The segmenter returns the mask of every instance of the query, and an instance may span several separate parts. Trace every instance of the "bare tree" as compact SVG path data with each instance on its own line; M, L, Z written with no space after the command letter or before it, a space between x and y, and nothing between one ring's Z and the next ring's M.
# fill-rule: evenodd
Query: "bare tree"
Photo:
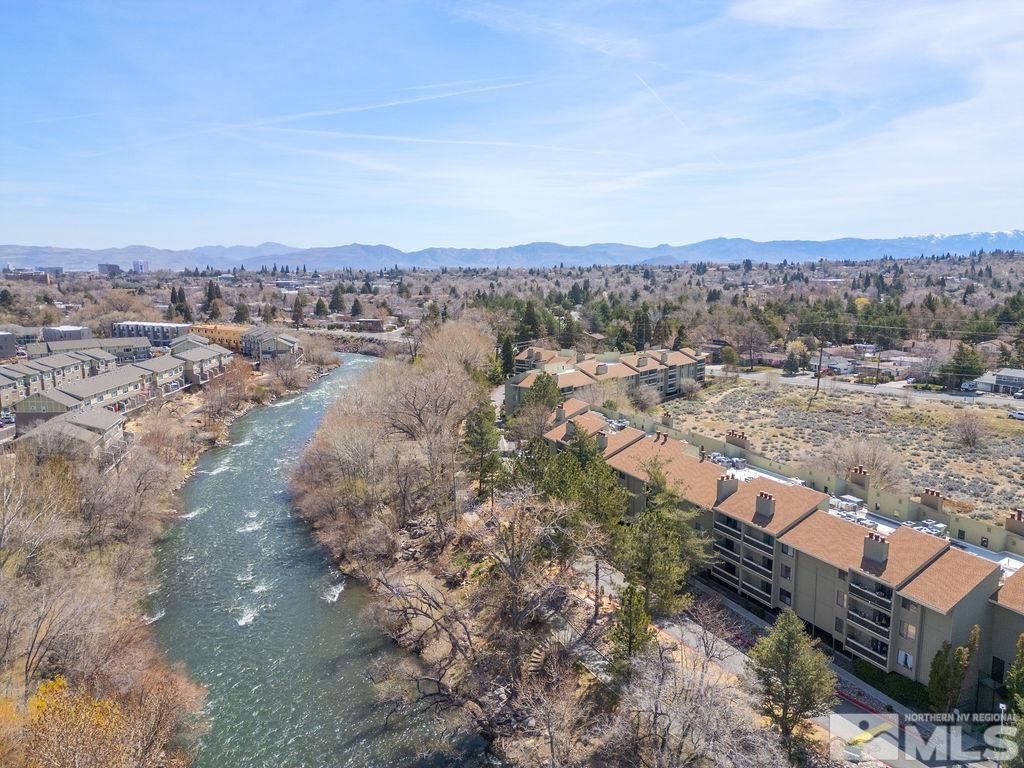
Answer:
M808 463L838 478L845 478L851 467L862 466L869 473L873 487L884 490L895 490L906 484L906 473L901 454L877 438L861 438L843 439L839 438L806 456Z
M950 427L955 440L961 445L968 448L974 448L989 433L982 415L975 409L965 409L951 423Z

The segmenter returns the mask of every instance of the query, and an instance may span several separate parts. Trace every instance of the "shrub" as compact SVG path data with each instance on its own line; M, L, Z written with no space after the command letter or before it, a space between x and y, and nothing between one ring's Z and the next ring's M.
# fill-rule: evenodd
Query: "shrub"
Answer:
M926 712L930 710L927 687L915 681L909 679L897 673L887 673L861 659L853 659L853 673L862 680L898 702L919 712Z

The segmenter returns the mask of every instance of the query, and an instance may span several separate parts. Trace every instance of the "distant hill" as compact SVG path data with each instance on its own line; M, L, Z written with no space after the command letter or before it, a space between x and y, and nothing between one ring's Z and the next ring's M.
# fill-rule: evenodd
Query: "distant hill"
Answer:
M96 250L47 246L0 245L0 262L22 267L62 266L68 269L95 269L98 263L115 263L127 268L135 258L149 261L152 269L177 269L209 266L220 269L240 268L257 269L264 265L305 265L310 271L346 268L378 268L391 266L427 268L452 267L507 267L578 266L620 264L675 264L702 261L734 262L748 259L759 262L874 259L886 256L901 258L948 253L965 254L980 250L1024 250L1024 230L947 235L930 235L884 239L845 238L825 241L797 240L760 242L741 238L717 238L686 245L645 247L614 243L569 246L546 241L491 249L437 247L407 252L382 244L357 244L301 249L271 241L254 246L208 245L186 250L170 250L141 245Z

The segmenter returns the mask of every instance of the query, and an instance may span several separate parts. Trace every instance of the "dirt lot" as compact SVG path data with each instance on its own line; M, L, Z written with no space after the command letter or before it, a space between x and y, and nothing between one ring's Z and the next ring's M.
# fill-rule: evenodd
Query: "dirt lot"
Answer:
M728 428L741 428L751 436L754 450L780 461L798 463L810 459L817 448L852 436L878 438L902 453L906 480L913 491L932 486L954 499L967 501L974 505L974 517L1001 518L1014 508L1024 508L1024 422L1008 420L1006 408L902 400L825 387L816 398L812 391L733 380L714 384L694 401L673 401L663 407L688 428L720 438ZM985 431L975 447L966 447L957 440L951 425L963 414L965 407L978 411Z

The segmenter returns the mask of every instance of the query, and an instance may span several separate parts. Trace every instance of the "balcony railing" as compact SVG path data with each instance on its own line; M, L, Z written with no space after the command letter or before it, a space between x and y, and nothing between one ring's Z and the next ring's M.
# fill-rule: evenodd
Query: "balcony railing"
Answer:
M733 574L724 569L721 565L716 563L712 565L712 573L718 577L723 579L735 585L739 584L739 574Z
M771 568L764 565L747 557L743 557L742 560L744 566L765 577L771 579L773 575Z
M887 641L890 638L891 628L875 621L871 618L855 612L852 610L848 612L848 620L880 638Z
M737 540L742 540L742 532L738 529L718 520L714 520L714 528Z
M763 591L760 587L741 580L740 587L740 591L745 594L756 599L771 608L772 602L772 597L770 591Z
M860 599L866 600L887 610L891 609L892 601L892 597L891 593L887 596L883 593L880 594L873 589L864 585L851 581L849 584L849 592Z
M748 534L743 537L745 543L758 549L767 554L774 554L774 544L765 542L763 539L757 538Z
M884 653L875 650L852 634L847 634L847 646L867 660L872 662L884 669L888 669L888 650Z
M730 549L720 542L715 542L715 550L726 558L737 564L739 564L741 558L739 552Z

